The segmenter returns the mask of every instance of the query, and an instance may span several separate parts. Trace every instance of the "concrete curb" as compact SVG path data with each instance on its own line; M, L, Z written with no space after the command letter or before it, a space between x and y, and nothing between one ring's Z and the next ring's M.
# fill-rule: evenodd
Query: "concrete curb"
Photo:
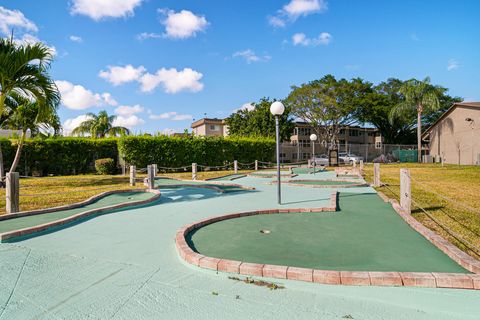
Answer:
M217 185L240 188L246 190L257 190L253 187L245 186L239 184L229 183L224 183L221 181L196 180L194 181L207 182L211 185L204 185L192 183L191 184L192 180L177 179L168 177L159 176L155 178L157 178L173 180L181 182L191 182L189 183L184 183L172 185L156 186L156 188L160 189L164 189L182 187L189 187L198 188L211 189L221 193L225 193L225 190L219 188L213 185Z
M101 198L112 194L132 192L149 192L154 194L154 196L148 199L124 203L88 210L65 218L53 221L36 226L0 233L0 243L5 240L40 232L58 226L64 225L85 217L111 210L132 206L150 203L158 199L161 195L159 190L151 189L144 190L138 189L128 190L107 191L94 196L84 201L73 204L38 210L26 211L0 216L0 220L4 220L17 218L66 210L73 209L89 204Z
M275 209L236 213L205 219L195 223L188 224L177 231L175 238L176 249L180 257L188 263L199 267L213 270L250 276L255 276L302 281L333 285L376 286L395 286L441 288L471 289L480 290L480 274L444 273L402 272L381 272L321 270L295 267L252 263L240 261L207 257L192 250L186 239L187 235L194 230L215 222L241 217L262 214L277 214L295 212L312 212L337 211L338 192L334 191L331 196L331 206L320 208Z
M286 184L292 186L297 186L315 188L329 188L333 189L340 188L363 187L370 186L366 183L363 183L357 180L350 179L333 180L335 179L327 179L325 180L285 180L281 181L282 184ZM348 182L352 182L356 184L334 185L319 185L307 184L303 184L301 183L305 181L333 181ZM270 185L274 185L278 182L274 181L271 181L273 182L268 182L266 183Z

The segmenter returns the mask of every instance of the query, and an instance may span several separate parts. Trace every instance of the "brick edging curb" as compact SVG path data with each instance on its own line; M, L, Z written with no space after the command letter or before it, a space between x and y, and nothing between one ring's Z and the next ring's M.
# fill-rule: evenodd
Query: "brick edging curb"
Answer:
M404 272L381 272L321 270L286 266L252 263L226 259L220 259L206 256L193 251L186 241L186 236L192 231L209 224L224 220L247 216L263 214L277 214L293 212L309 212L336 211L338 193L335 191L331 196L331 204L335 204L335 207L290 209L282 209L262 210L229 214L205 219L195 223L188 224L177 231L175 238L176 249L180 257L187 263L200 267L216 271L239 274L247 276L254 276L294 280L333 285L403 286L410 287L449 288L474 289L480 290L480 275L476 274L444 273Z
M384 193L377 191L379 196L386 202L390 203L397 214L411 227L449 257L467 270L476 274L480 277L480 262L467 254L433 231L426 227L411 215L403 211L398 202L394 199L388 198Z
M74 209L91 203L101 198L112 194L132 192L149 192L154 194L154 196L148 199L123 203L89 210L61 219L31 227L0 233L0 243L5 240L40 232L55 227L67 224L77 220L83 218L107 211L127 207L150 203L158 199L161 195L159 190L151 189L144 190L140 189L136 189L132 190L117 190L107 191L94 196L84 201L73 204L51 208L14 213L0 216L2 220L12 219L29 216L48 213L65 210Z

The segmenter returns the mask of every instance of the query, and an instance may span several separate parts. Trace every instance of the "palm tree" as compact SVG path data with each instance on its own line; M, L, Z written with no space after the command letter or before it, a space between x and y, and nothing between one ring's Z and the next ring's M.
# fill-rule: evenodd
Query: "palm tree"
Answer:
M416 112L417 118L417 136L418 158L418 162L421 162L421 144L422 122L422 113L429 110L433 111L438 109L440 107L439 98L445 91L445 89L441 87L432 85L428 76L423 81L411 79L403 83L398 92L404 97L404 100L392 109L390 115L390 121L392 121L396 118L405 116L414 112Z
M103 138L106 136L129 135L130 131L128 128L120 126L114 126L113 123L117 117L113 115L109 116L105 110L98 112L98 115L91 113L87 113L86 115L89 119L84 121L77 127L72 131L72 135L80 135L89 134L93 137L98 138Z
M17 145L17 149L15 157L9 172L14 172L19 162L27 131L30 130L32 134L38 133L41 129L47 129L51 128L58 130L60 125L58 116L56 112L56 106L51 106L50 110L45 110L41 114L39 105L36 101L32 101L23 97L19 97L15 95L12 95L16 103L11 110L10 114L6 121L1 126L10 129L19 129L22 133Z
M10 39L0 39L0 118L5 118L6 103L16 104L14 95L18 97L27 97L32 101L36 101L39 115L44 116L48 114L51 108L56 108L60 102L60 94L57 87L48 72L51 63L53 59L53 53L48 47L40 43L19 45L13 42L12 38ZM0 179L3 179L3 156L0 147Z

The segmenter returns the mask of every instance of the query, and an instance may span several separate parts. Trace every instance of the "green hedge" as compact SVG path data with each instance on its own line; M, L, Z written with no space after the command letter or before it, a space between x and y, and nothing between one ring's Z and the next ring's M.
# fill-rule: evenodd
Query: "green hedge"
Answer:
M26 140L17 170L22 175L35 175L44 176L49 174L58 175L64 175L95 172L95 160L105 158L113 159L117 168L120 151L124 156L126 163L135 165L139 168L143 168L150 164L155 163L161 167L179 167L189 165L194 162L202 165L219 166L234 160L244 163L249 163L255 160L272 161L274 157L275 145L274 140L268 138L214 137L203 138L199 137L137 136L129 136L118 139L114 138L104 139L80 138L70 137ZM0 139L3 154L5 171L8 171L14 158L16 150L16 140Z
M273 160L275 148L275 141L268 138L248 138L234 137L230 138L216 137L177 137L159 136L155 137L143 136L127 136L119 139L118 144L119 150L127 163L135 165L139 168L143 168L150 164L155 163L161 167L179 167L197 163L202 165L219 166L231 161L236 160L243 163L253 162L254 160L269 161Z
M94 163L96 159L105 158L112 158L117 166L118 152L117 139L66 138L31 139L26 140L22 151L22 155L17 169L21 174L32 175L39 175L43 176L48 174L63 175L95 172ZM8 140L2 140L2 150L4 155L5 171L9 169L14 157L16 149L16 141L12 140L12 145L8 148Z

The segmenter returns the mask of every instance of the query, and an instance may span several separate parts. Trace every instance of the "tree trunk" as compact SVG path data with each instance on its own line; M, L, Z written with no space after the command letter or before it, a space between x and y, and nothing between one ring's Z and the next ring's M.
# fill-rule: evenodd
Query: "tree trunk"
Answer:
M3 154L1 146L1 143L0 145L0 186L3 186L3 181L5 173L4 171L4 167ZM0 114L3 114L4 106L4 102L6 98L6 96L2 93L0 91Z
M421 153L422 142L421 138L422 130L422 126L421 117L423 109L423 107L420 103L417 107L417 147L418 151L417 152L418 158L418 162L421 163L422 151Z
M26 134L26 131L22 131L22 134L19 142L17 148L16 154L13 162L9 172L10 173L14 172L16 169L20 160L21 153L25 138Z

